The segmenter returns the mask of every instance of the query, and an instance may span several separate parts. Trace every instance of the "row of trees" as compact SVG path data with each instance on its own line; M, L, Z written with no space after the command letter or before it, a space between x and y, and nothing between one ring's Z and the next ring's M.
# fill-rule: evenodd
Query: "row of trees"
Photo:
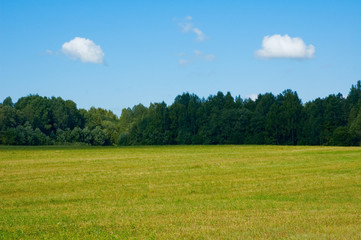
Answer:
M0 106L0 144L32 145L78 143L83 143L91 145L153 145L176 144L266 144L289 145L361 145L361 81L352 86L346 99L340 94L332 94L325 98L318 98L305 104L302 103L296 92L287 90L276 96L271 93L259 94L255 101L238 97L233 98L229 92L225 95L221 92L202 99L193 94L185 93L176 97L173 104L169 106L163 102L150 104L148 108L140 104L123 110L119 119L113 112L98 108L92 108L88 110L78 109L73 101L53 97L49 98L33 95L21 98L14 105L10 97L6 98Z
M17 145L47 145L54 144L83 143L91 145L110 145L116 143L119 137L119 132L117 132L119 119L116 115L109 111L99 108L98 109L92 108L88 111L83 109L77 109L76 104L72 101L53 97L51 98L42 97L37 95L31 95L20 99L14 105L10 97L6 98L0 106L0 144Z

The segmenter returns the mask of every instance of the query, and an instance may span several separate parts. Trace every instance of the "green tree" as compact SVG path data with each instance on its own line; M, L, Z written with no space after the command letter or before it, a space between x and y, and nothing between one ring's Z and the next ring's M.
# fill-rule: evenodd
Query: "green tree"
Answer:
M285 126L285 137L284 135L285 144L289 144L296 145L298 140L298 135L300 132L302 126L301 124L302 117L303 119L302 112L302 103L297 94L297 92L294 92L290 90L287 90L283 92L283 98L282 100L281 111L283 111L282 117L283 115L285 122L284 121Z
M360 109L356 118L351 122L350 127L349 133L351 140L351 145L356 145L360 146L361 144L361 109Z
M194 137L198 132L197 113L201 103L201 101L197 95L187 93L183 93L183 94L176 97L174 102L169 108L169 116L171 123L171 130L172 138L175 139L175 143L180 144L192 144L193 140L197 141Z
M269 112L273 104L275 104L276 100L275 96L271 93L267 93L263 95L259 94L255 102L255 107L251 117L247 140L248 143L255 144L264 144L267 142L267 138L268 138L266 129L267 125L267 115Z
M14 107L14 104L10 96L6 98L5 98L2 104L4 106Z
M143 144L156 145L160 145L169 144L170 138L171 138L169 114L167 106L164 102L160 103L155 103L150 105L147 116L142 120L141 129L143 129L143 138L141 143Z
M332 137L334 132L337 128L342 126L346 126L347 122L346 105L345 99L343 97L340 93L336 95L332 94L325 98L323 102L323 130L321 134L322 139L324 144L332 144Z
M303 113L305 117L300 138L300 144L305 145L321 145L324 143L324 139L322 137L323 127L323 123L324 107L323 100L319 98L318 98L313 101L306 103L303 109Z
M97 126L91 131L92 139L93 137L92 145L100 146L105 145L108 140L108 137L106 131L101 129L101 127Z

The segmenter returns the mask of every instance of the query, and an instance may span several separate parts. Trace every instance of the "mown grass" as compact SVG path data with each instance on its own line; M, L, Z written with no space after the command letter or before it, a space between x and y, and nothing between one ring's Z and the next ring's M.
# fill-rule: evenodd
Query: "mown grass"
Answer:
M324 147L257 146L164 146L158 147L93 147L0 147L0 238L5 239L276 239L361 239L361 148Z

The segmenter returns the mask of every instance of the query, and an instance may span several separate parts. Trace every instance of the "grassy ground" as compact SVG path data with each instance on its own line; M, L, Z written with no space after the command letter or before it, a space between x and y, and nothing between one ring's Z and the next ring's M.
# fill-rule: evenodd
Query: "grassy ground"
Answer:
M0 147L0 238L5 239L134 239L320 239L361 239L361 148L265 146L168 146L162 147L89 148L51 147Z

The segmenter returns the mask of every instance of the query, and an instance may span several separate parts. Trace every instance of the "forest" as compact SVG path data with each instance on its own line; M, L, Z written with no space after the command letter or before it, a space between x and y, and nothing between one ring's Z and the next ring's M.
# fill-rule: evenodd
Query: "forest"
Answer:
M37 95L31 95L20 98L15 104L9 96L0 105L0 144L7 145L62 145L66 144L107 145L142 145L239 144L295 145L323 145L346 146L361 146L361 81L358 81L350 90L346 98L341 94L331 94L326 97L303 103L296 92L291 90L286 90L276 96L271 93L259 94L256 100L233 97L229 92L225 94L220 92L207 98L201 98L194 94L186 93L177 96L172 104L168 106L165 102L157 103L151 103L149 107L139 104L131 108L124 108L120 117L108 110L100 108L78 109L76 103L70 100L64 100L59 97L44 97Z

